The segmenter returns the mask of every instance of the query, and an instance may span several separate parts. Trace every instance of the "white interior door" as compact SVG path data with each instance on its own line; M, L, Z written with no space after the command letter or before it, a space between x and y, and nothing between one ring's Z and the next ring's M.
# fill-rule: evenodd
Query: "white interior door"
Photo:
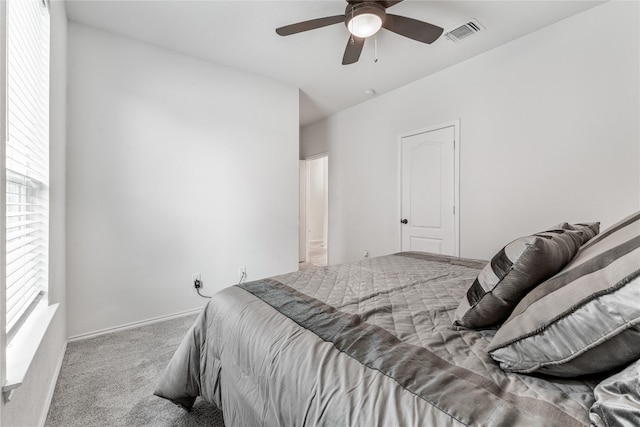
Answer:
M455 124L401 138L402 162L402 174L401 231L403 251L419 251L458 256L456 208L456 172L455 138L457 133Z

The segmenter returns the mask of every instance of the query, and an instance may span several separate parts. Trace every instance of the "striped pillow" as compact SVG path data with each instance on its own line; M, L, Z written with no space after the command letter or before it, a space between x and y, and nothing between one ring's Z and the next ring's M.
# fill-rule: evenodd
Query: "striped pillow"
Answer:
M599 223L580 224L572 225L563 223L548 231L520 238L510 243L492 258L491 262L484 267L461 301L454 316L454 325L470 328L478 328L487 327L504 321L521 299L529 290L560 271L576 254L582 244L597 234L599 230Z
M640 211L617 223L583 246L576 257L565 269L530 292L517 306L509 318L497 332L488 348L490 355L505 370L523 373L539 373L567 377L606 371L640 358Z

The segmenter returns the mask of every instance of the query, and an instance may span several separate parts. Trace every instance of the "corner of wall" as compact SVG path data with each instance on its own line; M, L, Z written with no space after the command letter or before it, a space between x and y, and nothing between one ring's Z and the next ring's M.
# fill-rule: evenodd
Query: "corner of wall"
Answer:
M22 384L15 390L9 402L3 402L1 425L9 427L34 426L43 426L45 421L57 379L61 368L66 347L66 333L63 327L64 323L64 314L62 310L57 310L50 324L31 364Z

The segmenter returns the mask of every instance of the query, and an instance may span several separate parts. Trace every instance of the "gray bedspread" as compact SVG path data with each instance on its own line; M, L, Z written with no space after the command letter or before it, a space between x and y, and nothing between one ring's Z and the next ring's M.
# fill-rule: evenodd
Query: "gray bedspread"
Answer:
M485 350L496 330L460 330L452 326L454 312L460 300L484 263L478 261L416 253L403 253L364 260L357 263L297 272L227 288L214 296L183 340L157 386L156 394L189 408L198 395L222 408L226 426L316 426L440 426L457 425L490 426L560 426L589 425L589 410L594 400L593 390L600 379L556 379L505 373L491 360Z

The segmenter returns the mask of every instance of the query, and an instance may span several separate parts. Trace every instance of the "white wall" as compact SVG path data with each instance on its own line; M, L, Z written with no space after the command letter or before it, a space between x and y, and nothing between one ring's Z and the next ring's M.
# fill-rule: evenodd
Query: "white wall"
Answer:
M65 160L66 138L66 90L67 78L66 74L67 54L67 20L64 3L60 1L51 1L50 6L51 37L50 42L50 214L50 235L49 286L48 299L50 304L59 303L58 308L46 331L22 385L14 393L10 402L3 404L1 425L10 427L15 426L34 426L43 425L49 405L66 346L66 319L65 224Z
M487 259L509 241L522 235L538 231L562 221L600 221L606 226L640 208L639 7L638 2L610 2L533 33L402 88L301 129L301 158L326 151L331 155L330 182L329 254L332 263L351 261L359 257L365 247L374 256L398 251L400 247L398 134L461 118L461 211L461 256Z
M201 273L206 295L238 282L238 266L246 266L249 280L297 270L298 196L298 89L292 87L73 23L69 27L69 68L67 174L67 270L68 334L74 336L202 307L206 301L195 294L190 273Z

